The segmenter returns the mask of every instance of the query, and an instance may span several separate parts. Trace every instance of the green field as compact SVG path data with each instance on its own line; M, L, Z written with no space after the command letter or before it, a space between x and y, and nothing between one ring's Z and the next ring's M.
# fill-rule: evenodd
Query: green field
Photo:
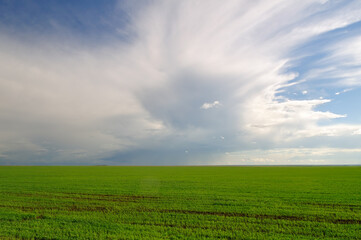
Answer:
M0 167L0 239L206 239L210 238L219 239L361 239L361 167Z

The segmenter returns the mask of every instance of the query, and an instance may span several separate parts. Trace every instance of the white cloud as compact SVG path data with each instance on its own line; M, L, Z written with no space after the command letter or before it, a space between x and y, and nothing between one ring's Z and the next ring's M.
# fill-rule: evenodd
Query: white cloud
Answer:
M212 103L204 103L201 107L201 109L206 109L204 110L217 107L221 106L220 102L219 101L215 101Z
M327 126L313 126L307 129L299 130L295 133L301 138L304 137L325 136L333 136L331 137L338 136L346 136L357 135L354 133L357 133L358 129L360 129L361 125L341 124L333 124L335 125Z
M220 156L218 160L210 163L217 165L273 165L277 164L288 165L307 165L344 164L358 164L361 153L361 148L301 148L279 148L267 150L250 150L235 152L228 152L222 156ZM348 157L342 162L338 161L340 157Z
M361 135L361 128L357 129L355 129L352 134L353 135Z
M336 92L335 95L340 95L340 94L348 92L354 90L352 89L345 89L339 92Z
M255 136L257 135L261 138L267 138L272 139L277 142L282 142L306 137L326 135L332 131L335 134L346 133L342 129L351 127L347 125L343 126L338 126L339 131L332 130L334 125L327 127L318 126L317 122L321 120L326 120L346 117L346 115L342 115L329 112L314 111L316 106L330 102L330 100L326 99L302 100L291 100L283 98L278 100L274 98L272 89L264 92L264 96L260 95L249 103L245 109L247 114L244 118L246 125L246 129L251 135Z

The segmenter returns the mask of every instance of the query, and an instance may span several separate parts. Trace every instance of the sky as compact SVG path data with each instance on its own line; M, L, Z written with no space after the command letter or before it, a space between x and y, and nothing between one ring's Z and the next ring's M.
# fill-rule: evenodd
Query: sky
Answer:
M361 164L361 20L361 1L357 0L226 0L140 0L136 1L54 0L0 0L0 165L283 165Z

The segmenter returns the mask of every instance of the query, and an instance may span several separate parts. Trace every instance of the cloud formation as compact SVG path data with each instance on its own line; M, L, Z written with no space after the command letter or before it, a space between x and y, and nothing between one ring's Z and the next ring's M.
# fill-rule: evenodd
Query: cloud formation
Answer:
M219 101L215 101L212 103L204 103L201 107L201 109L208 109L216 107L219 107L221 105Z
M70 25L57 21L56 30L46 28L39 33L41 26L28 24L21 27L27 30L19 33L17 25L0 25L0 164L176 164L209 163L213 158L221 164L225 152L249 151L249 149L294 148L297 144L308 145L317 137L341 137L340 149L356 146L345 146L344 138L357 137L361 127L360 123L332 122L347 118L347 113L318 110L320 106L332 104L332 99L326 96L323 100L315 96L311 86L327 81L327 86L345 89L356 88L360 85L359 76L359 36L354 34L327 41L313 65L298 71L303 60L313 56L305 46L317 45L318 38L328 38L328 34L353 26L361 20L361 3L357 1L340 2L315 0L299 1L186 1L119 1L103 20L107 25L108 32L101 31L103 38L94 38L99 28L91 28L94 34L80 36ZM305 89L308 83L311 87L300 91L302 97L297 100L286 93L302 85ZM337 143L332 138L329 144L337 148Z
M272 165L276 164L289 165L331 165L348 165L359 164L359 159L361 155L361 149L327 148L304 148L278 148L266 150L248 150L240 152L227 152L221 157L222 161L211 162L210 164L221 165L244 165L248 164L255 165ZM343 163L339 161L340 158L347 158Z

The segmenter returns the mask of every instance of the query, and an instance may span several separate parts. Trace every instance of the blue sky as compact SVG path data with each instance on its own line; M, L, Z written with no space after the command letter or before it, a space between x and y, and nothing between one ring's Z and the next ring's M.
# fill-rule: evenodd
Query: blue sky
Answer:
M195 165L212 164L216 165L321 164L361 164L361 82L361 1L314 0L292 1L283 0L265 1L215 1L174 0L154 1L9 1L3 0L0 4L0 164L7 165Z

